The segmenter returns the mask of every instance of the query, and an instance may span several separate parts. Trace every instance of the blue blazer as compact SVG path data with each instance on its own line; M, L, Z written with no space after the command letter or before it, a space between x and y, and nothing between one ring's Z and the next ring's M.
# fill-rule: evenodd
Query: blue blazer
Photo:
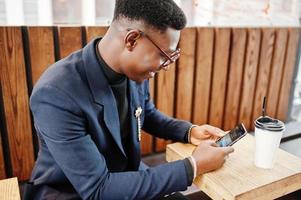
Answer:
M151 199L177 191L185 190L189 183L183 160L169 163L150 168L143 168L141 164L140 149L140 143L138 139L137 120L134 115L137 108L142 107L141 121L143 130L157 137L184 142L184 135L192 124L188 122L174 119L163 114L156 109L150 98L148 80L139 85L135 81L128 80L129 93L128 97L129 101L131 123L130 140L131 147L127 156L122 146L118 112L114 96L98 62L95 52L95 39L87 45L87 46L50 66L35 85L30 100L30 105L33 115L35 128L39 139L40 148L30 181L30 185L24 193L27 199L74 199L78 198L87 199ZM130 165L130 170L126 169Z

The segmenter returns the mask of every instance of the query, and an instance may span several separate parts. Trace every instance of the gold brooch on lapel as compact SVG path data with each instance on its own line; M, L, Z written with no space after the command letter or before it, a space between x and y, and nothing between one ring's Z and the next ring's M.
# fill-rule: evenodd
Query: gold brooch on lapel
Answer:
M141 141L141 123L140 116L142 112L142 108L139 106L135 111L135 116L137 119L138 125L137 129L138 127L138 140Z

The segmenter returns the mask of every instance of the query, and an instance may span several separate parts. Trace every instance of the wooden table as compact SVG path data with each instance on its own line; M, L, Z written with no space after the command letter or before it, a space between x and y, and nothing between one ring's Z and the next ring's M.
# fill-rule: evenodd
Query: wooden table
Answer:
M19 189L18 182L17 178L12 178L8 179L0 180L0 200L20 200L20 194Z
M274 199L295 191L301 188L301 159L280 149L277 150L277 159L273 169L265 169L257 168L254 164L254 149L255 143L254 136L248 134L233 146L235 150L226 161L222 168L217 170L200 176L195 178L194 182L199 188L214 200L225 199L225 200L242 199L254 200L257 199L265 199L269 200ZM175 143L167 146L166 158L168 162L172 161L182 159L191 155L195 147L195 146L189 144Z

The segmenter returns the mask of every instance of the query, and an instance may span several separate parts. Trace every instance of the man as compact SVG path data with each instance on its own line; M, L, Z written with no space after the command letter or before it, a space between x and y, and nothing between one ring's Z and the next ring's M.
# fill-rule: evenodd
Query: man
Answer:
M221 167L227 155L234 150L230 147L222 148L216 146L214 142L209 140L218 138L225 133L219 129L208 125L196 126L188 122L174 119L163 114L155 108L149 96L148 79L153 77L161 69L168 70L170 64L176 61L181 51L176 49L180 35L180 30L185 27L186 19L181 9L171 0L116 0L114 19L108 31L104 37L95 39L82 49L59 61L47 69L36 85L31 95L30 104L40 144L39 154L29 183L25 192L25 199L157 199L178 191L184 190L190 185L195 176ZM140 128L155 136L198 145L192 156L183 160L160 165L156 167L148 168L141 162L140 153Z

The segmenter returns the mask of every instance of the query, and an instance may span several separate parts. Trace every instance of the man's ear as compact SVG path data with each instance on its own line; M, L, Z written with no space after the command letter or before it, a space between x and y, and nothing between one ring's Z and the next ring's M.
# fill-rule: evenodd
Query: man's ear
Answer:
M125 38L125 42L126 48L130 51L132 51L135 47L137 43L137 40L140 38L141 34L139 31L135 30L131 30L126 34Z

